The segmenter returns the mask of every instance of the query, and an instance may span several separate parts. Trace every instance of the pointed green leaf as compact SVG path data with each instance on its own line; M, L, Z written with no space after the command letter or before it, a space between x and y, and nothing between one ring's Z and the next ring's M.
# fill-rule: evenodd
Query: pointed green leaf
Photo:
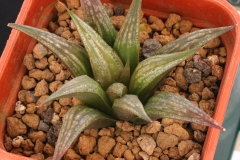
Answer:
M207 114L196 106L194 105L188 100L184 98L179 95L173 93L162 91L156 94L150 98L144 107L146 112L148 116L155 120L155 119L164 118L170 118L197 123L199 124L214 127L223 130L223 127L222 127L213 119Z
M175 52L178 52L195 48L197 48L201 47L208 42L226 32L234 28L236 26L229 26L225 27L221 27L208 29L203 29L196 31L193 32L179 38L172 42L167 44L158 50L153 53L153 55L167 54Z
M113 103L115 99L119 98L125 95L128 91L127 87L121 83L112 83L114 84L110 85L106 91L106 93L110 101Z
M124 67L121 73L119 78L119 82L123 83L126 87L127 86L129 85L130 77L130 66L128 62L127 62Z
M44 45L48 48L60 58L61 60L72 74L74 76L87 75L91 77L92 77L92 73L90 63L86 55L88 55L87 54L84 48L67 40L56 35L43 30L28 26L11 23L7 25L12 28L16 29L32 37Z
M114 49L118 54L122 60L125 65L128 61L130 64L130 73L132 74L138 64L139 58L140 41L139 38L139 28L140 20L141 8L141 4L142 0L133 0L123 25L118 34L114 44Z
M123 65L121 60L113 49L98 35L96 31L95 31L88 25L83 21L75 15L75 14L68 10L69 13L71 17L75 24L81 38L88 53L93 72L95 80L102 86L105 91L111 83L115 82L118 79L123 68Z
M56 99L63 98L71 97L75 97L82 101L82 102L90 107L97 109L105 113L112 115L112 109L109 101L106 94L98 83L89 77L85 75L84 76L80 76L73 79L68 82L62 86L62 87L47 98L45 99L43 103L45 103Z
M116 38L116 31L111 21L100 0L81 0L81 5L84 15L84 19L92 28L98 32L98 33L103 39L107 43L112 47Z
M153 94L154 90L158 85L158 84L169 72L172 68L180 63L192 55L198 50L196 49L191 49L193 50L189 50L178 53L167 54L163 55L159 55L150 57L139 63L131 78L129 88L129 93L137 95L142 102L145 103L148 98Z
M152 121L148 116L144 110L143 106L141 102L136 95L124 95L124 96L115 100L112 109L113 107L114 112L116 115L120 120L129 121L136 117L136 116L140 118L146 120L144 121L152 122Z
M115 120L103 113L97 110L88 107L84 105L77 105L77 106L70 108L65 115L63 120L63 124L60 131L56 145L53 158L55 160L60 160L63 155L64 155L65 151L69 148L72 143L77 137L84 129L97 128L105 127L114 125L117 121Z

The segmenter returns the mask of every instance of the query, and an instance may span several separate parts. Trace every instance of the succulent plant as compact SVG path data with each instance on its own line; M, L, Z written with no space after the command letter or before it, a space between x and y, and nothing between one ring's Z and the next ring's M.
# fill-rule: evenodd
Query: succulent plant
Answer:
M59 135L55 149L54 158L56 160L61 159L65 152L77 136L85 129L106 127L113 124L118 120L129 121L133 123L142 124L166 117L197 123L217 128L222 130L223 128L213 119L203 111L186 99L179 95L163 91L159 91L155 92L159 85L169 72L177 65L192 55L207 42L232 29L235 26L231 26L199 30L186 35L166 45L154 52L152 56L140 62L139 57L140 48L139 35L141 7L141 0L133 0L123 26L117 34L116 31L101 3L99 0L81 0L81 4L85 17L85 22L78 17L70 10L66 9L74 22L85 48L73 43L46 31L28 26L16 24L9 24L9 26L31 36L54 52L61 60L71 73L74 78L68 82L57 91L48 97L43 103L57 99L67 97L76 97L84 103L76 106L69 109L64 117L62 126Z

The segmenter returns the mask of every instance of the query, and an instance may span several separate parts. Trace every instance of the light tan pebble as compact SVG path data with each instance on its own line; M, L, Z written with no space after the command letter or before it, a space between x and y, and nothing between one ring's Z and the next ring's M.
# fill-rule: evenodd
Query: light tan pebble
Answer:
M122 144L126 144L126 142L122 137L118 136L116 139L116 141Z
M26 109L26 108L22 103L21 105L21 101L17 101L15 105L15 109L16 113L23 114L25 113Z
M210 88L205 87L202 92L202 99L205 100L214 99L215 98L214 93L210 90L208 89Z
M48 54L48 52L46 48L46 46L45 48L42 44L38 43L38 45L37 43L33 49L33 54L34 58L38 59L42 59L44 56Z
M45 159L43 154L41 153L37 153L30 156L30 158L32 158L36 160L44 160Z
M63 31L61 35L61 37L62 37L66 39L68 39L72 37L73 36L71 32L68 30L64 31Z
M134 130L134 126L130 123L126 121L125 120L122 124L121 129L124 131L129 132Z
M61 109L60 114L59 112L59 117L63 118L66 113L70 108L69 106L63 106Z
M137 139L137 141L142 150L148 154L148 155L152 155L153 151L156 146L156 142L154 140L150 135L146 134L144 134L140 135Z
M20 90L18 93L18 100L22 102L23 102L27 99L25 99L27 91L28 90Z
M45 95L49 93L48 87L48 83L44 80L42 80L38 83L37 84L34 91L34 96L40 96Z
M59 13L62 13L66 11L66 5L59 1L58 0L55 4L55 7Z
M67 79L71 76L70 72L66 70L60 70L62 71L58 74L56 76L55 80L63 81Z
M191 101L199 102L200 101L200 97L197 93L193 93L187 98Z
M101 136L107 136L111 137L112 135L111 136L111 131L107 128L102 128L99 132L98 134Z
M46 57L43 57L43 58L36 61L35 64L36 68L40 69L44 69L48 66L48 62Z
M165 80L164 84L171 86L176 87L176 82L173 78L169 77L168 76Z
M199 130L203 132L206 132L208 127L206 126L195 123L190 123L191 128L194 130Z
M166 155L162 155L160 158L160 160L170 160L168 156Z
M33 56L33 54L26 54L24 57L23 64L28 68L26 69L31 70L35 68L35 60Z
M204 82L203 81L199 81L201 82L191 83L189 87L189 92L192 93L197 93L202 92L202 91L204 88Z
M124 155L123 155L126 160L134 160L135 157L134 156L132 152L130 151L132 150L127 149L126 151L125 149Z
M94 152L93 154L90 154L86 156L86 160L104 160L104 157L102 156L98 153Z
M59 102L55 101L54 100L53 105L54 112L59 113L61 112L61 104L60 106Z
M212 116L213 112L213 108L216 107L209 102L210 101L205 100L201 100L199 103L199 108L205 112L209 115Z
M40 119L38 115L34 114L25 114L22 118L22 120L25 124L31 128L36 129L37 129L38 125L40 121Z
M153 156L154 156L158 158L163 154L162 151L163 150L159 147L157 147L154 149Z
M179 140L185 140L189 138L189 133L180 125L175 123L171 125L164 128L164 132L170 134L177 135L175 136L179 137Z
M180 159L183 157L181 156L180 155L178 151L178 149L175 145L173 148L172 146L169 150L168 154L169 158L176 159Z
M170 134L168 134L163 132L159 132L159 134L158 134L156 142L158 147L159 147L163 150L168 149L166 148L172 147L178 144L178 142L179 138L177 136Z
M49 69L45 69L42 73L42 78L44 79L48 82L52 82L54 79L54 75Z
M61 26L57 28L54 33L59 36L61 35L64 30L64 28L65 27ZM49 62L50 62L50 61L49 60Z
M35 143L34 150L35 153L42 153L44 146L43 142L41 142L38 138Z
M53 82L49 84L49 89L52 93L56 92L59 86L63 85L64 84L60 81L53 81Z
M141 31L140 34L140 43L143 44L146 40L150 38L148 32L144 31Z
M122 157L123 154L127 148L127 146L120 143L117 143L114 148L113 151L113 155L117 157Z
M59 123L60 119L59 115L55 113L54 112L53 117L51 121L52 124L55 125Z
M226 62L226 58L225 57L221 57L220 55L219 60L220 65L221 64L225 64Z
M115 28L120 29L122 26L125 20L125 16L113 16L111 17L110 18L110 19L113 24Z
M64 160L81 160L81 156L79 154L78 155L74 149L68 149L65 154L64 156Z
M157 19L154 21L153 22L150 26L152 30L157 31L162 31L163 30L165 26L162 20L158 19Z
M46 134L42 131L30 131L28 134L28 138L32 140L31 141L35 143L38 138L41 142L45 142L46 140Z
M132 132L130 132L122 131L120 134L121 137L127 142L132 140L133 138Z
M80 6L77 10L73 10L73 11L80 19L84 20L84 15L81 7Z
M70 104L72 100L71 98L60 98L59 101L60 105L64 106L69 105L70 105Z
M210 55L212 56L208 56L207 58L211 63L211 65L218 65L219 64L219 60L218 55Z
M68 12L65 12L61 14L58 16L58 22L63 21L70 18L70 16Z
M221 80L223 76L223 68L221 66L217 65L213 65L212 68L212 75L217 77L219 79L217 80Z
M219 50L219 55L223 57L226 57L227 56L227 52L225 47L220 47Z
M21 82L23 89L27 90L31 89L35 87L37 83L35 79L30 77L26 75L22 78L22 81Z
M143 159L144 160L149 160L149 156L146 152L140 151L139 154Z
M166 35L167 36L171 34L167 29L168 28L164 28L161 32L162 35Z
M180 31L182 34L188 32L190 32L193 24L192 23L191 21L187 20L184 20L180 21Z
M67 5L69 9L78 8L80 7L80 1L78 0L66 0Z
M195 53L201 56L202 58L206 58L207 56L207 49L201 48Z
M200 160L201 158L200 154L199 153L195 153L191 155L187 160Z
M15 147L20 147L22 142L24 141L23 137L22 136L18 136L12 140L12 146Z
M215 38L206 44L205 43L204 48L215 48L219 46L221 42L220 38L218 37L216 38Z
M35 79L39 81L40 80L42 79L42 71L38 69L33 69L29 71L29 77L35 78Z
M53 60L53 61L50 62L49 69L55 74L60 73L62 69L62 65L58 63L58 62Z
M27 128L25 124L23 123L18 119L14 117L8 117L7 120L7 132L10 137L15 137L22 134L26 134L27 132Z
M175 40L175 38L171 35L160 35L155 32L154 37L153 35L153 39L157 40L157 42L158 40L161 45L165 45Z
M159 132L161 129L161 125L159 121L154 121L152 122L147 124L146 131L146 133L150 134Z
M191 150L193 146L193 142L191 140L187 140L185 141L181 141L178 145L178 151L180 155L180 156L184 156L186 154Z
M181 21L181 17L179 15L175 14L170 14L165 23L165 26L168 28L170 28L175 24L180 21Z
M46 143L43 149L43 152L49 156L53 156L54 152L54 147L47 143Z
M112 138L108 136L103 136L99 138L98 143L98 152L104 157L106 157L109 152L110 154L110 152L115 145L116 143L116 141Z
M78 99L79 98L74 97L73 96L72 101L73 106L80 105L78 104L83 104L83 102Z
M80 154L82 155L86 155L90 154L93 150L93 149L96 144L96 139L94 137L82 135L82 136L79 137L78 147L79 151Z
M174 93L177 93L178 94L180 90L181 89L177 87L173 87L168 85L164 85L160 87L160 91L166 91Z

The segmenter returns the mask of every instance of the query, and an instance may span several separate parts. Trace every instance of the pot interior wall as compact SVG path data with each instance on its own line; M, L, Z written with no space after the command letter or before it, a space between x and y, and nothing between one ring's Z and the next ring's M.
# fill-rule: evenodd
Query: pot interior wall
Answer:
M5 129L6 117L13 114L15 103L17 99L17 94L20 88L21 80L26 70L22 63L24 55L31 53L33 47L36 42L30 37L15 30L14 29L3 53L0 63L0 82L1 86L0 95L0 147L4 150L3 143ZM177 13L184 19L188 19L192 21L194 25L202 28L211 27L217 27L237 24L237 20L234 16L235 13L231 13L230 9L234 11L235 8L225 9L231 7L230 5L226 6L227 2L219 0L202 0L201 2L197 0L176 0L172 1L166 0L143 0L143 11L149 15L153 15L165 19L171 13ZM46 26L53 16L55 0L34 1L30 0L25 0L23 6L16 22L17 23L38 27L40 28ZM221 84L220 90L217 101L218 104L214 117L220 124L222 123L232 86L236 71L232 71L233 75L225 72L224 75L223 81L228 81ZM237 64L233 62L233 57L236 56L236 48L238 48L239 40L236 35L240 32L238 25L235 29L225 34L221 37L223 42L227 48L228 56L225 71L232 68L236 70ZM211 140L213 148L213 153L208 151L210 143L206 141L203 151L203 156L208 155L213 157L217 141L220 132L214 129L209 129L208 134L207 141ZM132 0L101 0L104 2L109 2L115 4L120 4L126 8L130 4ZM210 139L213 135L215 136L215 140ZM223 107L223 111L219 110ZM0 149L0 153L4 151Z

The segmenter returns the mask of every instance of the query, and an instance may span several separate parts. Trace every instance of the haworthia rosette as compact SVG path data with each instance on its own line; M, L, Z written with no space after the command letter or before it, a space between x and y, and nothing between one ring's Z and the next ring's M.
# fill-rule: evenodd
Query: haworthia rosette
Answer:
M49 32L29 26L11 23L7 25L12 28L16 29L32 37L44 45L57 55L65 65L71 73L74 76L87 75L91 77L92 77L92 73L90 63L87 57L87 54L85 49L79 45L73 43L67 40Z
M65 115L63 120L63 124L60 131L57 141L54 153L53 159L56 160L60 160L63 155L64 155L65 151L69 148L72 143L77 137L84 129L99 128L111 126L115 124L116 120L115 120L111 117L95 109L90 108L84 105L78 105L69 109Z
M177 53L167 54L154 56L150 57L139 63L131 78L129 88L129 93L132 94L138 95L139 98L144 104L148 98L153 94L154 90L160 81L168 74L171 69L195 53L198 49L191 49L193 50L189 50Z
M120 120L129 121L135 118L136 117L138 117L148 122L152 122L152 121L148 116L145 111L141 102L136 95L129 95L127 94L122 97L117 99L116 98L113 104L113 109L115 114Z
M83 42L86 50L87 50L92 68L93 74L96 81L102 86L104 90L106 90L108 86L109 86L118 79L123 68L123 65L121 60L118 56L117 54L93 29L78 17L72 12L68 10L69 13L76 26L76 27Z
M81 7L83 11L84 15L84 21L88 23L92 28L98 32L98 33L103 39L106 42L112 47L116 38L116 31L113 25L100 0L81 0Z
M216 121L203 111L188 100L184 98L179 95L173 93L162 91L160 91L153 96L149 99L144 107L146 112L151 119L155 120L161 118L169 118L181 120L191 122L197 123L203 125L209 126L223 130L224 128L219 125Z
M62 86L62 87L47 98L45 99L43 103L45 103L56 99L63 98L71 97L75 97L82 101L82 102L90 107L97 109L105 113L112 115L112 110L111 105L106 94L99 84L88 76L84 75L85 76L80 76L73 79L68 82Z
M229 26L225 27L222 27L206 29L201 29L190 33L186 35L179 38L172 42L167 44L158 50L153 53L153 55L167 54L175 52L178 52L195 48L197 48L201 47L208 42L226 32L234 28L236 26Z
M120 30L115 41L113 49L118 53L124 64L129 63L130 67L130 73L132 74L134 70L138 64L139 58L140 43L139 36L139 29L141 10L141 4L142 0L133 0L123 25Z

